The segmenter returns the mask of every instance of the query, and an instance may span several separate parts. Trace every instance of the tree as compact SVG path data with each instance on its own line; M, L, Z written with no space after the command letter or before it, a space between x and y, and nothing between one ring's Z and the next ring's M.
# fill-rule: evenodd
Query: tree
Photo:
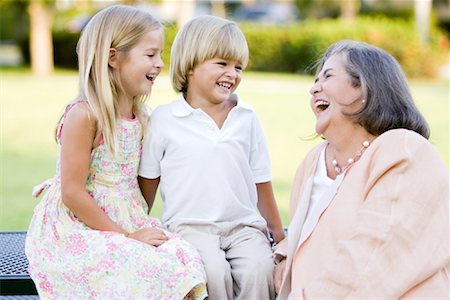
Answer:
M43 0L30 0L28 7L28 11L30 18L30 52L31 66L33 74L40 76L50 75L54 69L52 36L53 14L53 3Z
M196 1L194 0L185 0L180 2L178 6L177 23L177 27L180 28L186 23L193 17L195 13Z
M298 9L301 15L301 18L318 18L316 19L325 18L338 18L341 14L340 10L342 9L342 2L346 2L347 0L340 2L333 0L293 0ZM355 1L351 0L349 1Z
M416 27L419 34L420 40L425 43L429 43L430 27L430 18L431 14L432 0L415 0L414 4L415 20Z
M344 20L350 22L354 20L357 16L360 8L360 0L346 0L341 2L341 4L340 8L341 12L340 17Z
M219 17L226 18L227 16L226 11L225 4L224 0L211 0L211 4L212 14Z

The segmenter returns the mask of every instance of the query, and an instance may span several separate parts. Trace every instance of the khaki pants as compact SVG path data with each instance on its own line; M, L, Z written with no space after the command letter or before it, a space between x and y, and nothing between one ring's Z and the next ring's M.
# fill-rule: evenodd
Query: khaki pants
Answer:
M241 299L246 300L271 300L275 298L273 279L273 263L271 247L263 228L254 227L230 222L209 224L190 224L174 222L167 227L170 231L178 233L186 240L196 247L199 252L206 270L209 300Z

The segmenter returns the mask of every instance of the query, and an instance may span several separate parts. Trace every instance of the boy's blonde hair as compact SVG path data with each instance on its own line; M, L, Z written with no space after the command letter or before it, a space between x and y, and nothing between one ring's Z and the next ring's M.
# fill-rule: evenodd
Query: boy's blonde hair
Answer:
M77 45L77 50L79 69L79 96L87 101L97 124L97 130L96 141L102 133L104 142L111 153L115 155L116 135L116 123L120 116L118 101L118 96L124 92L116 70L108 66L110 48L114 48L119 51L128 52L138 43L144 34L154 30L162 30L161 23L145 11L130 6L116 5L102 10L95 15L84 28ZM146 124L148 118L145 108L146 95L135 97L133 105L133 111L142 124Z
M247 43L244 35L234 22L222 18L206 15L194 18L184 25L175 37L171 50L170 61L170 76L173 88L177 92L186 93L188 86L188 74L199 64L209 59L216 58L239 61L244 69L248 62L249 52Z

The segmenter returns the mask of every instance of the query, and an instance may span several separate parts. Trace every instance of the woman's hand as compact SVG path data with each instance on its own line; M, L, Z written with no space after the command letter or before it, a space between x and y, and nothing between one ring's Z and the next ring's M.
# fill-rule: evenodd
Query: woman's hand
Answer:
M168 240L168 238L162 230L158 228L154 227L149 227L151 228L147 228L141 229L137 231L127 235L127 237L132 238L141 242L154 246L159 246Z
M284 272L286 265L286 259L282 260L282 261L275 265L274 272L274 278L275 290L278 295L279 293L283 278Z

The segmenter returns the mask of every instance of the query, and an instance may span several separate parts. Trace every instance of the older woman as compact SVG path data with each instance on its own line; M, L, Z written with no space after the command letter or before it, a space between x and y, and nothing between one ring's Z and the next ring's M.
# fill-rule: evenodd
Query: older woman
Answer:
M449 170L428 141L429 133L428 125L414 104L404 75L397 61L385 51L362 42L340 41L330 47L318 64L316 80L311 89L311 106L316 118L316 132L326 140L311 150L299 167L294 182L291 197L291 220L288 237L279 244L275 253L276 266L275 279L280 299L407 299L449 299Z

